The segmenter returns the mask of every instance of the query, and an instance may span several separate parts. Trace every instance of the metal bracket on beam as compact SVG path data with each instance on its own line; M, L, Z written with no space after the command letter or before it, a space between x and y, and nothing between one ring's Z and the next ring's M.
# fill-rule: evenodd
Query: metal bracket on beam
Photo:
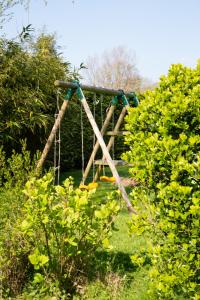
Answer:
M118 91L120 94L116 96L114 96L111 102L112 105L116 105L120 102L118 101L121 101L123 105L124 106L130 105L129 104L127 97L126 98L125 94L123 90L118 90Z
M131 96L128 97L129 101L132 101L133 103L133 107L137 107L139 105L139 101L137 95L133 92Z
M66 95L64 96L64 100L70 100L72 97L75 91L72 89L70 88L66 90Z
M81 102L84 97L84 95L80 85L79 81L73 81L72 84L73 82L73 87L67 89L66 94L64 98L66 100L67 100L71 99L74 94L76 93L77 97Z

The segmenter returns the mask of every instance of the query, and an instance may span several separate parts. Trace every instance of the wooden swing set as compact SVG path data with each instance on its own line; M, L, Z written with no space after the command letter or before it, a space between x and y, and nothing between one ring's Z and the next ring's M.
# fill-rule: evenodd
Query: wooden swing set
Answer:
M55 120L55 122L41 156L37 164L36 168L41 169L56 135L56 133L60 125L68 105L74 94L76 94L84 109L96 137L96 142L93 146L93 150L82 177L81 184L83 187L94 162L98 166L95 175L91 184L95 184L104 165L108 165L112 173L113 177L102 176L100 180L105 181L113 182L115 181L121 193L122 197L125 201L128 209L131 212L135 212L129 199L116 168L116 166L125 163L122 161L116 161L111 158L110 151L115 139L115 136L125 134L127 133L119 130L129 106L129 101L133 101L135 107L138 106L138 100L135 93L126 93L122 90L117 90L98 87L79 84L79 81L67 82L56 80L55 82L55 86L61 88L67 88L64 100ZM85 97L83 91L87 91L96 94L112 96L113 98L105 119L100 130L99 129ZM106 132L114 112L116 106L119 102L122 103L123 107L116 123L112 131ZM100 146L102 150L103 156L101 160L95 160L96 155ZM103 136L106 134L110 136L108 144L106 146Z

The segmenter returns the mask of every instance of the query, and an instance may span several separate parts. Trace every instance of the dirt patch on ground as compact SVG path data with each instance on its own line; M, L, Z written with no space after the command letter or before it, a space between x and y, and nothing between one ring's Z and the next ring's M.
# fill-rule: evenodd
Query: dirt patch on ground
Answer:
M137 185L137 183L135 179L131 178L121 177L121 181L122 185L126 187L131 186L133 187ZM116 184L115 182L114 184Z

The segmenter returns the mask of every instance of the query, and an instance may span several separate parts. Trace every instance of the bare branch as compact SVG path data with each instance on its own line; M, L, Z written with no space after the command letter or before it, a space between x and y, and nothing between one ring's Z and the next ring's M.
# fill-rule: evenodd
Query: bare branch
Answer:
M135 53L129 50L122 46L114 47L111 51L105 51L100 58L96 56L88 57L86 63L87 69L84 73L86 82L89 84L96 85L108 88L119 89L123 89L127 91L139 91L141 88L142 77L139 74L136 64Z

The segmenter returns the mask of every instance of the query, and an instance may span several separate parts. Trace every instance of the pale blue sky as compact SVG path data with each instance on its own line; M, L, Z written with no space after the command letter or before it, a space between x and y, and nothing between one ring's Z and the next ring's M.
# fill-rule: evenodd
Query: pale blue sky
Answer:
M56 33L58 38L58 42L66 59L72 63L72 65L79 66L81 62L85 62L88 56L96 54L100 55L104 51L120 45L124 46L136 53L136 63L141 75L156 82L162 74L166 74L170 64L179 62L191 67L195 66L196 62L200 57L200 0L88 0L67 0L49 0L46 7L42 0L33 0L28 12L21 7L15 7L13 20L6 24L4 30L9 37L14 37L17 33L21 32L22 26L31 23L36 30L41 30L45 27L47 33Z

